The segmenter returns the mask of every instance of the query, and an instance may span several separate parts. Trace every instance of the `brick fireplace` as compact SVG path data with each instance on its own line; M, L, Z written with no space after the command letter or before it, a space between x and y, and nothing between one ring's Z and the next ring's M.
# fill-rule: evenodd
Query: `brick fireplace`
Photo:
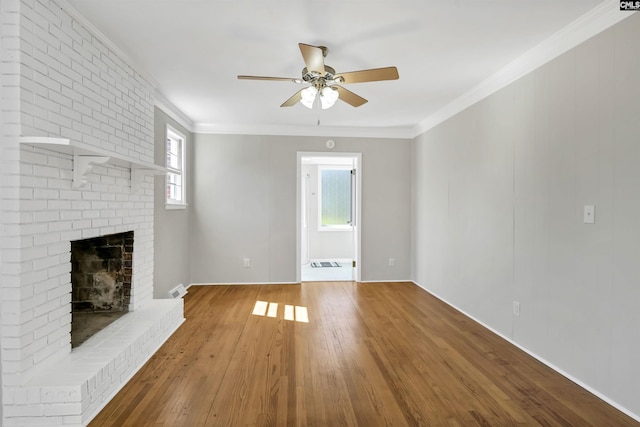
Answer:
M0 73L2 104L2 144L0 194L2 205L0 291L2 296L1 315L2 425L84 426L100 410L183 321L182 300L153 300L154 222L153 176L140 174L138 166L154 162L154 87L107 44L71 12L52 0L3 0L0 12L3 67ZM131 279L116 278L112 292L119 293L119 282L130 281L129 301L121 301L128 312L72 349L72 301L88 306L88 302L72 292L71 242L129 232L133 233L131 260L125 260L131 263ZM76 148L35 145L31 137L69 140ZM106 305L90 302L95 309Z

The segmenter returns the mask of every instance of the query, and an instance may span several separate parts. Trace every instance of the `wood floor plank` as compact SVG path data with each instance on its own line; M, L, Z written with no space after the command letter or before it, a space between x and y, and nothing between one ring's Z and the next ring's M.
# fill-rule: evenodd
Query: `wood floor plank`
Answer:
M326 282L297 285L191 286L185 298L185 322L91 423L90 427L125 426L187 427L214 426L638 426L638 423L411 283L384 283ZM254 313L256 301L263 301L264 313Z

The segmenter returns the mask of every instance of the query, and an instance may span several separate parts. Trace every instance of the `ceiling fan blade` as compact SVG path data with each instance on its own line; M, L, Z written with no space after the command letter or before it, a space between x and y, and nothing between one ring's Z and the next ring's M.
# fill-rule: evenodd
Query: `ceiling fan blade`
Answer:
M367 82L389 80L394 80L400 78L396 67L387 67L381 68L373 69L342 73L335 75L336 79L343 83L350 83Z
M303 57L306 67L309 72L313 71L317 72L323 77L326 73L324 65L324 57L323 50L319 47L309 45L301 43L299 43L299 47Z
M290 81L296 83L302 83L301 79L292 78L280 77L274 77L258 76L238 75L237 78L241 80L257 80L278 81Z
M289 107L294 105L298 103L302 98L301 93L303 89L301 89L301 90L297 92L282 104L281 107Z
M358 107L368 102L365 98L363 98L356 94L342 87L337 85L330 86L338 91L340 99L354 107Z

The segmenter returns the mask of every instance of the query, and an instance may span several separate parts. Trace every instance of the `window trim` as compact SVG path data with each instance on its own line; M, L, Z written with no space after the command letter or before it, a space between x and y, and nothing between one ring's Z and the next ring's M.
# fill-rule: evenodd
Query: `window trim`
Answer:
M186 164L187 141L186 136L168 123L165 128L165 137L164 141L165 153L165 165L168 172L165 177L165 183L164 187L165 197L165 209L169 210L186 209L187 205ZM180 169L176 169L169 166L167 160L167 142L169 138L180 140ZM181 178L181 200L169 199L167 190L169 177L169 173L179 174Z

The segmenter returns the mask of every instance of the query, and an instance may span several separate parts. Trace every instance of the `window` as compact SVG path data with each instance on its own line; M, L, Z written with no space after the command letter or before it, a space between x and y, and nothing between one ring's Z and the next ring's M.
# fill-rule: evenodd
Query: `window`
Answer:
M167 208L182 208L186 207L185 170L185 137L170 127L168 125L166 133L166 166L168 171L166 177L166 204Z
M320 219L319 223L321 229L341 229L350 228L352 224L352 172L350 167L319 167L319 201L319 213Z

